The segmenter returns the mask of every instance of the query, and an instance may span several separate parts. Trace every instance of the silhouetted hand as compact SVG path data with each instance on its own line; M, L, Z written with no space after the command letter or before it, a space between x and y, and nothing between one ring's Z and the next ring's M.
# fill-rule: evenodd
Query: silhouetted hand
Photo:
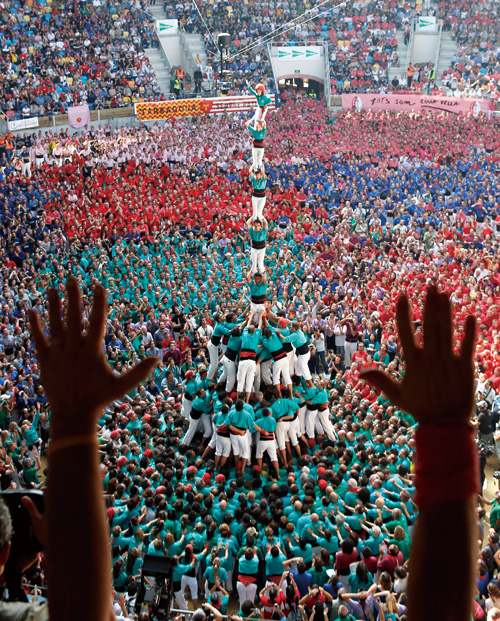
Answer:
M419 424L430 422L448 422L468 420L472 412L474 400L474 378L473 355L475 336L475 319L471 315L467 318L460 356L453 353L453 328L451 308L448 295L437 291L436 287L428 287L424 316L424 344L421 348L415 342L408 299L404 295L399 298L397 306L397 322L401 343L404 351L405 369L402 382L397 382L384 371L374 370L361 371L361 377L373 384L385 393L393 405L412 414Z
M87 334L82 334L81 300L77 282L73 277L67 280L67 322L61 320L61 302L55 289L49 290L49 338L43 333L37 313L30 310L29 319L41 369L41 378L52 409L51 429L53 438L94 433L101 410L111 402L122 397L147 377L159 360L155 358L146 359L121 376L114 374L105 357L103 340L106 321L107 306L103 287L99 285L94 288L94 301Z

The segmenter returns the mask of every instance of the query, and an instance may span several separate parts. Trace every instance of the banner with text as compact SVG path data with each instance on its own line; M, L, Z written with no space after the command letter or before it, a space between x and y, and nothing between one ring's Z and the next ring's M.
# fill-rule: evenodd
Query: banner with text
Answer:
M160 36L169 35L178 35L178 19L166 19L164 20L156 20L156 27L157 31Z
M227 112L247 112L255 109L256 105L256 100L254 96L243 96L231 97L226 97L172 100L160 102L148 102L135 104L135 111L137 118L144 121L212 114L221 114ZM272 102L268 109L275 109L275 102L274 95L270 95Z
M359 94L342 94L342 109L352 109L358 111L366 110L379 111L388 110L406 112L418 111L447 112L458 115L471 114L476 117L481 113L490 113L495 110L494 101L489 99L472 99L449 97L437 97L421 95Z
M21 120L8 121L8 129L12 131L33 128L39 127L39 121L38 117L29 117L31 118L19 119Z

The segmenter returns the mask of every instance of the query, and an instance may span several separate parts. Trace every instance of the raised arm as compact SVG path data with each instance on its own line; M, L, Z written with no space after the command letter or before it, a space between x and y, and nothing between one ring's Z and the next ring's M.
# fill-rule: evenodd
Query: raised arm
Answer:
M113 373L103 354L103 339L107 308L104 289L98 285L94 290L94 302L87 334L82 333L81 300L76 279L70 278L67 282L67 320L64 324L61 318L61 303L56 290L49 290L49 306L50 328L48 339L44 334L38 316L34 311L30 312L30 322L41 370L41 378L51 405L52 417L49 463L50 478L46 496L45 536L47 559L48 598L51 621L108 621L114 617L110 606L111 590L110 544L102 499L102 483L96 437L97 421L103 408L113 401L122 397L148 376L157 362L156 358L146 359L126 374L118 376ZM74 532L78 533L78 563L74 563L75 553ZM67 494L69 489L77 489L78 493ZM75 608L74 602L78 600L81 604ZM83 591L88 596L80 599Z
M447 295L438 293L437 288L429 287L427 294L424 318L424 347L417 346L412 329L409 303L405 295L399 299L397 307L397 322L405 359L405 372L401 383L395 381L386 372L375 370L362 371L362 377L373 383L386 394L394 405L412 414L420 425L416 433L417 453L415 482L419 512L414 533L408 589L408 614L410 621L427 620L470 621L475 588L475 542L477 534L475 507L479 481L473 429L469 422L474 401L473 355L475 336L475 318L468 316L460 356L453 352L453 327L450 303ZM443 577L434 559L435 549L440 550L454 568L453 576Z

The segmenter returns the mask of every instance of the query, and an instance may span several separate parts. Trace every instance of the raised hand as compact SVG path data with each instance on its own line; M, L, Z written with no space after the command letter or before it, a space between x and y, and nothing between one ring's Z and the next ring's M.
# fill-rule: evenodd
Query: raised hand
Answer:
M146 359L123 375L118 376L113 373L104 356L103 339L106 321L106 302L104 289L99 285L94 288L94 301L87 334L82 333L81 299L77 282L73 277L67 280L67 320L64 324L61 318L61 301L55 289L49 290L49 338L42 331L38 315L34 311L30 311L29 319L41 369L41 378L53 411L51 423L53 437L94 433L99 412L111 402L122 397L147 377L158 361L155 357Z
M420 424L431 422L462 422L469 419L473 408L474 398L473 354L475 338L475 319L471 315L467 318L460 356L453 352L453 328L451 307L447 293L439 293L435 287L428 287L424 318L424 345L420 348L416 343L411 322L411 314L408 300L405 295L399 298L397 306L397 322L401 343L404 351L405 369L402 382L396 381L384 371L374 370L361 371L361 377L373 384L387 395L393 405L412 414Z

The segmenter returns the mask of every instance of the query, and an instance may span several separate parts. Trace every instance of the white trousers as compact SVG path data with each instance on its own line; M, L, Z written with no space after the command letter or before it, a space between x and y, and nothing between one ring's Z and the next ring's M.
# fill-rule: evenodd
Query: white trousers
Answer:
M259 249L251 248L251 256L252 274L255 274L257 272L264 273L265 266L264 265L265 256L266 252L266 248Z
M283 384L287 386L291 383L291 379L289 371L289 362L286 356L278 360L273 363L273 383L276 387L280 382L280 378L283 377Z
M270 459L272 461L270 462L277 461L276 442L275 440L259 440L257 443L256 458L261 459L267 451L267 453Z
M207 376L209 380L213 380L216 374L218 365L219 355L219 347L215 345L209 340L207 347L209 354L210 359L210 363L208 371Z
M262 147L258 148L252 147L252 165L254 170L260 169L262 165L263 161L264 153L265 149Z
M229 457L231 452L231 438L221 436L216 433L215 455L223 457Z
M181 581L181 589L183 594L186 587L188 587L190 591L192 600L198 600L198 583L196 577L194 577L183 575Z
M249 434L245 432L245 435L232 434L230 435L232 449L235 456L244 459L249 459L250 455L250 451Z
M262 219L263 217L263 212L266 202L266 197L260 197L252 196L253 219L257 218Z
M237 584L237 589L239 597L239 601L240 609L245 601L249 600L254 603L257 590L257 584L255 583L250 584L246 587L242 582L238 581Z
M226 392L228 393L232 392L235 383L236 377L236 363L225 356L224 355L222 359L223 369L222 373L220 377L220 381L226 381Z
M305 422L305 431L308 439L315 439L315 431L317 416L318 412L317 409L311 411L308 407L306 411Z
M255 360L240 360L237 376L238 382L237 388L238 392L252 392L255 375L256 368L256 364Z
M322 426L325 433L329 439L333 441L338 439L337 437L331 421L329 408L323 410L318 410L318 418Z
M285 450L286 446L286 443L289 439L289 433L290 421L278 422L276 429L276 439L279 451Z
M185 419L189 420L190 415L192 408L192 401L187 399L186 398L184 394L183 396L181 410L181 414Z
M312 379L312 377L308 366L308 362L310 358L310 352L305 353L307 354L297 355L295 363L295 372L297 376L302 377L307 381Z
M25 163L23 161L22 166L22 170L21 168L22 175L26 176L27 178L31 178L31 162Z

